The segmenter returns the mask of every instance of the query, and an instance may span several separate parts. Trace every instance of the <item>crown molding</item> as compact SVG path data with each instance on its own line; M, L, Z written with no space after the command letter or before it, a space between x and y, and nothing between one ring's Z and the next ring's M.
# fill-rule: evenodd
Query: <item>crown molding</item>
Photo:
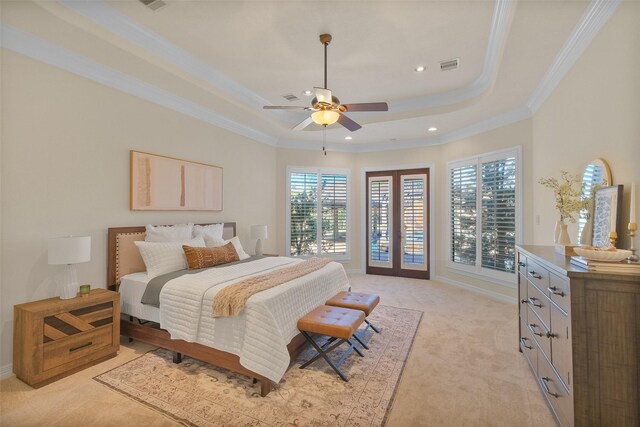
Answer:
M391 142L367 143L345 143L335 144L327 143L327 151L344 152L368 152L389 151L416 148L446 144L499 128L532 117L531 112L527 106L517 108L502 114L443 135L442 136ZM279 140L277 144L279 148L285 148L305 150L318 150L321 146L321 141L311 141Z
M2 37L0 41L2 46L8 49L99 83L189 116L246 137L270 145L276 145L276 139L252 128L229 119L202 106L172 93L115 70L29 34L23 32L5 24L1 24L0 29Z
M498 65L505 46L514 10L512 0L497 0L494 8L487 50L485 55L482 73L469 85L460 89L427 96L417 97L389 103L390 111L397 112L403 112L456 104L464 102L481 95L490 89L497 75Z
M151 52L161 58L203 80L234 98L252 107L261 109L270 102L250 90L173 43L141 25L134 20L119 12L101 0L89 1L65 0L58 0L58 3L72 10L109 30L113 33Z
M554 61L528 101L527 105L534 115L575 63L609 19L619 7L621 0L593 0L580 20L572 33L556 57Z

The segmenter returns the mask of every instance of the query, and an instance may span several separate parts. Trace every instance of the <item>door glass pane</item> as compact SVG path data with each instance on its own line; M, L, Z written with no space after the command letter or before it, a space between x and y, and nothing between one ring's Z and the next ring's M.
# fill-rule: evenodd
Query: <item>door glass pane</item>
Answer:
M409 175L402 177L402 196L401 217L402 234L402 268L413 268L426 266L425 259L425 237L426 215L426 175Z
M370 265L389 267L391 264L392 244L391 240L392 232L391 189L392 181L392 177L377 177L369 179L369 234L370 238L369 257Z

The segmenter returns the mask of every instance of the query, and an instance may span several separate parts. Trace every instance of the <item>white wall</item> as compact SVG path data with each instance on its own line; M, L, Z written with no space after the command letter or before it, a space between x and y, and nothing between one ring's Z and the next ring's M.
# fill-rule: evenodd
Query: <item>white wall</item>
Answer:
M2 320L0 344L0 368L12 362L13 305L57 295L50 279L61 267L47 265L47 238L66 235L92 235L91 262L77 265L79 280L98 288L106 286L107 227L185 222L237 221L240 238L250 253L256 243L249 240L249 227L253 224L267 224L271 230L276 230L276 152L274 148L245 138L12 52L2 50L2 145L1 196L2 200L0 285ZM129 210L129 149L133 149L223 166L223 212L134 212ZM274 252L278 241L274 238L264 241L264 252Z
M640 77L640 2L625 1L611 18L533 118L533 180L531 184L533 192L533 222L528 223L533 230L533 244L552 244L554 223L559 218L555 211L552 192L536 183L540 177L559 176L560 169L575 174L581 174L588 161L599 157L605 159L611 167L613 184L624 184L623 208L625 225L628 221L630 184L634 180L637 187L640 183ZM577 227L570 223L570 233L574 243L577 239ZM622 236L621 247L628 247L629 243L627 236ZM536 216L541 217L539 226L535 220Z

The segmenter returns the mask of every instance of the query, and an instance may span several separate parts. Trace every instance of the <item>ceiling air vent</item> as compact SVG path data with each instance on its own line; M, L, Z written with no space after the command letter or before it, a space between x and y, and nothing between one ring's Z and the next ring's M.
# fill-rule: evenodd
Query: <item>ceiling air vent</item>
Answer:
M160 0L139 0L140 2L152 10L155 11L167 4L164 1Z
M458 69L459 65L459 58L456 58L448 60L442 61L441 60L440 65L441 71L448 71Z
M297 101L300 99L296 96L292 94L285 94L287 95L282 95L286 100L290 102Z

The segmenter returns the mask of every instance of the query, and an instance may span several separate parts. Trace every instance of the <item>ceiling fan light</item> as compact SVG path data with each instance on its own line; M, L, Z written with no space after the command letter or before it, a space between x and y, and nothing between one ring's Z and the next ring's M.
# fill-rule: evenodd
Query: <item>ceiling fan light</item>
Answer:
M330 125L336 123L338 120L340 115L338 112L331 110L321 110L315 112L311 114L311 116L314 122L320 125Z

